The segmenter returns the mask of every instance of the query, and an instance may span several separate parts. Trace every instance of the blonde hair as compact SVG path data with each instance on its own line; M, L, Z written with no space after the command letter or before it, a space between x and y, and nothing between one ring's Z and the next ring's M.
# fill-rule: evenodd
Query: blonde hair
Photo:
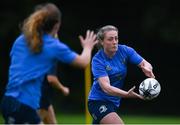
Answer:
M39 53L41 51L43 43L42 39L42 35L45 33L49 33L51 32L53 28L56 23L60 23L61 19L61 13L59 9L53 4L52 3L48 3L43 5L37 5L39 6L35 8L37 9L26 19L25 20L22 27L22 31L25 36L27 40L28 45L32 52L37 53Z

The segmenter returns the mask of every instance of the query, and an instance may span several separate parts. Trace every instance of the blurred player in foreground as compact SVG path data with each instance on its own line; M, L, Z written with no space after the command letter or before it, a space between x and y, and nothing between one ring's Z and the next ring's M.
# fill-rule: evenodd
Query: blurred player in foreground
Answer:
M55 4L49 3L44 4L40 6L42 7L33 12L24 22L22 26L22 34L19 35L15 41L11 50L10 56L11 58L11 63L9 69L9 79L8 83L6 87L6 91L1 103L2 114L6 124L38 124L42 122L38 115L37 111L39 107L41 94L41 89L44 79L55 63L58 61L72 65L77 67L84 68L88 65L91 59L91 53L94 46L97 42L96 40L96 36L93 31L87 31L84 39L81 35L79 38L83 49L81 55L73 51L65 44L58 39L54 37L59 30L61 23L61 12Z
M135 87L133 87L127 91L123 90L122 89L123 85L127 72L127 63L131 63L136 65L139 66L147 77L154 77L151 64L149 63L144 59L132 48L125 45L118 44L118 30L115 26L108 25L99 29L97 36L99 43L102 47L95 55L92 60L92 72L94 77L94 81L88 98L88 107L89 111L93 118L93 123L96 124L124 124L122 119L120 118L116 112L121 102L121 98L136 98L143 99L143 97L138 94L134 91Z

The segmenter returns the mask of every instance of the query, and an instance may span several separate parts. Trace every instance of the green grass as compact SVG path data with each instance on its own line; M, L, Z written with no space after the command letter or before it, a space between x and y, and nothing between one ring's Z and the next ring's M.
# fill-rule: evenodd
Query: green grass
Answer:
M123 121L127 124L180 124L180 115L179 117L177 116L140 116L132 115L134 116L129 115L131 116L122 116Z
M151 116L143 115L145 116L133 115L122 115L121 117L125 123L126 124L180 124L180 116ZM57 115L57 119L59 124L85 124L85 115L81 114L69 114L65 113L67 114L59 114ZM4 123L2 118L0 115L0 124L3 124Z
M84 124L85 122L85 115L81 114L59 114L58 116L57 114L57 119L58 123L59 123L62 124L60 123L65 124Z
M126 124L180 124L180 116L146 116L148 115L143 116L135 115L131 115L125 116L127 115L122 115L121 117L125 123ZM70 123L79 124L84 124L85 122L85 116L82 114L59 114L58 116L57 114L58 123L67 124L72 124Z

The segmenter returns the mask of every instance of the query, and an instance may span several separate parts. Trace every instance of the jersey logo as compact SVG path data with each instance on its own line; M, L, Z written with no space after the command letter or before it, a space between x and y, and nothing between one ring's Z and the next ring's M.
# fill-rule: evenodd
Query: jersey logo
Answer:
M99 109L100 113L106 112L107 109L105 105L101 105Z
M112 69L108 64L106 67L107 72L108 71L112 70Z

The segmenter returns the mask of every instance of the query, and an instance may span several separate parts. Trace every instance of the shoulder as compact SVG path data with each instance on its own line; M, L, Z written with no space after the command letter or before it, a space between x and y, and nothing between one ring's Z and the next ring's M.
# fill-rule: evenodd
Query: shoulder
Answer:
M127 45L121 44L119 44L118 47L120 50L128 50L133 48Z
M14 47L19 47L27 45L26 44L26 40L24 35L22 34L20 34L15 40L13 44L12 49L16 48Z
M43 36L43 38L44 44L50 46L54 48L59 48L63 49L64 48L68 48L68 46L64 43L58 39L46 34Z
M15 43L17 42L24 41L25 41L25 36L22 34L21 34L16 38Z
M22 40L20 39L25 39L25 38L24 34L20 34L17 38L17 39Z
M121 43L118 47L118 50L121 52L126 53L130 53L134 51L135 50L131 47L127 45L121 45Z
M96 63L94 62L98 63L96 62L102 63L103 61L103 52L104 51L100 50L93 56L92 61L92 63Z
M99 50L98 51L93 57L92 60L94 60L102 58L102 50L101 49Z

